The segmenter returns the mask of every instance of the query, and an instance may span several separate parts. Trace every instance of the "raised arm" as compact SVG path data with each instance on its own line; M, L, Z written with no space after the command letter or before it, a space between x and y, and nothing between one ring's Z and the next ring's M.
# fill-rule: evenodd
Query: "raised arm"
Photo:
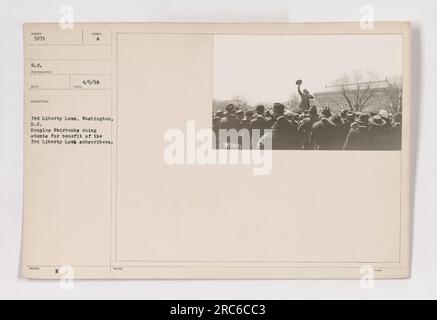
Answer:
M298 92L301 97L305 95L301 90L301 85L298 85Z

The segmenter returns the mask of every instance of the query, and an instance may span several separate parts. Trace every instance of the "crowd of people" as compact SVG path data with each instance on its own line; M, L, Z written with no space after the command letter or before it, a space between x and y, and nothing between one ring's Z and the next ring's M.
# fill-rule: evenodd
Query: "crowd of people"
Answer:
M260 133L260 139L250 139L250 148L262 148L262 142L265 138L271 136L273 150L401 150L402 124L402 113L392 114L383 109L378 112L355 112L348 110L343 110L339 113L333 113L328 106L320 110L314 105L310 106L302 105L299 111L294 112L286 109L282 103L275 103L272 109L267 110L263 105L257 106L255 110L243 110L231 104L227 105L225 109L216 111L213 115L213 128L216 138L217 148L231 148L229 143L222 144L219 140L220 130L227 132L231 130L239 132L249 132L251 137L255 129ZM242 144L241 136L238 141L238 148L246 149ZM310 104L305 99L304 104Z

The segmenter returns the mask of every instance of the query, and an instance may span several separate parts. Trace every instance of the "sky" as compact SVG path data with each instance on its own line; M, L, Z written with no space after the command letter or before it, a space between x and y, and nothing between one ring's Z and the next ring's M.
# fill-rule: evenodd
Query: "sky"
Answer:
M286 101L293 93L297 93L296 80L303 79L303 88L307 88L311 92L317 92L326 91L325 86L331 84L343 74L359 71L366 75L374 74L381 80L393 76L402 75L402 35L396 35L223 35L215 35L214 40L214 58L213 93L214 99L225 100L238 96L242 97L247 100L250 104L280 102Z

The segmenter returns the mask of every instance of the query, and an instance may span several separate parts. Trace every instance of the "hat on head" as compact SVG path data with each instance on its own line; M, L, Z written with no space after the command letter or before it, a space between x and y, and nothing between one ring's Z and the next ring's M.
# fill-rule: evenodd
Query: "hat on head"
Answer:
M369 120L369 115L365 113L362 113L362 115L361 113L356 121L358 124L364 125L367 125Z
M326 106L322 111L321 114L325 116L326 117L331 117L332 115L332 114L329 107Z
M221 110L217 110L216 112L216 116L222 116L223 114L223 110L219 109Z
M296 83L298 85L300 85L304 82L301 80L297 80Z
M285 109L285 106L283 104L279 103L275 103L273 109L274 107L274 111L279 113L283 113Z
M346 117L347 119L353 121L355 118L355 113L350 111L348 111Z
M229 113L233 113L235 110L235 106L232 104L230 104L226 106L226 111Z
M258 105L256 108L256 112L259 113L264 113L265 109L266 108L262 105Z
M389 117L389 115L387 111L385 110L381 110L379 113L380 116L384 119L388 119Z
M374 116L369 119L369 123L373 126L378 127L384 126L386 125L386 121L379 115L375 115L377 116Z

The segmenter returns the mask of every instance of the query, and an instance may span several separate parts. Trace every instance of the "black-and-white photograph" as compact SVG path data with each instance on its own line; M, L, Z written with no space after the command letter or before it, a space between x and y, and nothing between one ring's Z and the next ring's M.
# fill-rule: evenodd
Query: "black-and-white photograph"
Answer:
M216 35L214 41L214 61L212 126L218 149L244 149L267 148L265 141L269 141L273 150L336 150L389 151L402 149L402 136L403 40L401 35L388 34L374 35Z

